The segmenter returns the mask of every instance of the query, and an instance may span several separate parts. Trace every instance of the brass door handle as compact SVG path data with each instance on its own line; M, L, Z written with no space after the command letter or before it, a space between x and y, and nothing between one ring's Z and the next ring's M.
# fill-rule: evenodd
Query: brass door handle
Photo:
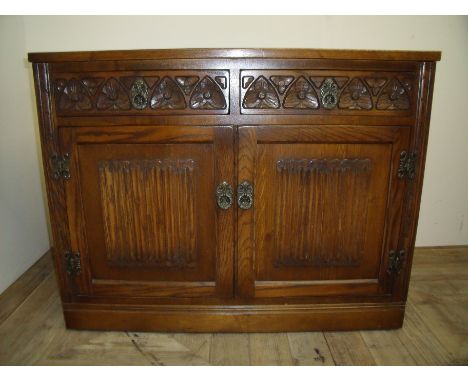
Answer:
M253 187L249 182L245 181L242 182L242 183L238 185L237 190L237 198L238 206L242 209L250 209L253 205L253 198L254 196Z
M222 209L226 210L230 208L233 203L233 190L231 186L228 182L224 181L218 185L216 189L216 198L218 206Z

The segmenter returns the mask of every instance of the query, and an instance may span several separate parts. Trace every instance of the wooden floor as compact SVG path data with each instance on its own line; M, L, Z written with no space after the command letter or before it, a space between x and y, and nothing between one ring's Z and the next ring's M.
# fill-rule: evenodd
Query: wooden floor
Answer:
M178 334L78 331L65 329L56 282L50 258L47 254L0 296L0 365L259 365L468 365L468 247L452 248L420 249L416 251L404 326L401 330L385 331L283 333L271 334Z

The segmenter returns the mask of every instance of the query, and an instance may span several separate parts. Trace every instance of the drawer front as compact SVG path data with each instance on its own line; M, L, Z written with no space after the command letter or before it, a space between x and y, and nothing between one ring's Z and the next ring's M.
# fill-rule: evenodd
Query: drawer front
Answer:
M158 115L173 114L178 115L197 114L229 114L229 70L156 70L154 71L115 71L76 73L56 73L53 78L55 105L57 116L116 115Z
M410 115L415 109L415 91L416 81L414 72L361 71L341 70L297 70L240 70L240 105L242 114L298 114L391 115Z

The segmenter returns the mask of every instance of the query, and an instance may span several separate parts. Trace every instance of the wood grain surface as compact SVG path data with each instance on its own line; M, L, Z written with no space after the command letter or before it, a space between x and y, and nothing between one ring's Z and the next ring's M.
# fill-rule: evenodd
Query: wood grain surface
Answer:
M0 365L259 365L468 365L468 247L415 249L413 273L403 329L379 331L273 333L210 334L116 332L66 330L62 314L58 290L50 255L46 255L0 296L0 312L11 312L0 325Z

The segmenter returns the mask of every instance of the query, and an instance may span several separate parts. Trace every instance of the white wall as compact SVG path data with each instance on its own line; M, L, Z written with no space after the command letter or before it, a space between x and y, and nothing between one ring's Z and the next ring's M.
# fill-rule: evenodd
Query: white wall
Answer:
M418 50L442 50L442 59L437 68L433 110L426 172L417 240L418 246L468 244L468 125L468 76L466 68L468 61L468 17L340 17L335 16L299 17L125 17L38 17L0 18L1 42L0 70L2 79L0 110L2 116L1 125L0 177L1 181L0 250L0 291L47 248L47 237L37 153L37 120L35 116L30 74L25 67L26 52L116 49L210 47L275 47Z
M22 18L0 17L0 293L13 282L43 254L49 249L49 243L44 202L41 184L42 173L40 166L37 126L29 73L29 66L25 60L26 44Z

